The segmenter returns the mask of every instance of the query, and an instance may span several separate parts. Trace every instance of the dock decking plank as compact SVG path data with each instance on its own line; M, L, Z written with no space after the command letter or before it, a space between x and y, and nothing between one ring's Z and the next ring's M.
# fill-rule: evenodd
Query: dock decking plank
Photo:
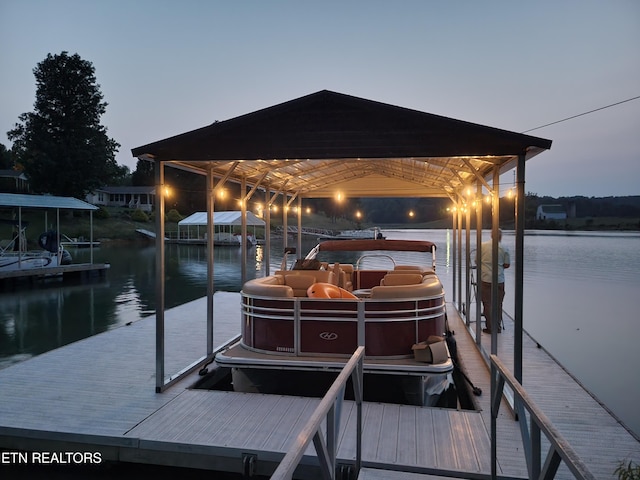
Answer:
M438 438L438 434L436 433L433 418L434 411L431 409L416 409L416 425L418 426L416 430L416 448L417 452L416 465L437 465L438 457L437 458L436 442Z
M469 415L451 414L449 417L452 433L452 437L457 455L458 468L464 471L476 472L480 471L475 445L476 441L482 442L482 437L475 439L471 430L468 419ZM483 440L489 441L488 437Z
M437 461L436 466L447 470L456 470L459 468L457 447L454 440L451 427L449 415L438 408L433 411L433 430L436 434L435 442L436 458Z
M402 436L404 440L403 446L397 449L396 458L397 464L408 465L414 465L418 464L417 435L417 430L423 426L417 423L416 409L412 408L406 408L402 405L399 409L398 424L398 431Z
M403 437L402 433L407 432L399 432L399 415L400 405L384 404L382 406L380 428L380 436L378 441L376 458L380 461L386 463L397 463L397 456L398 444L402 441Z

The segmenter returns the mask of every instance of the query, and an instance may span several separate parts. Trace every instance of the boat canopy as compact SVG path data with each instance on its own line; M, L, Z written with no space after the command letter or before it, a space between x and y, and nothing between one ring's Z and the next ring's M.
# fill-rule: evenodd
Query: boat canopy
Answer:
M132 149L134 157L240 184L304 198L332 198L339 192L350 197L450 197L480 179L489 183L495 167L502 173L514 168L520 154L527 160L551 147L550 140L453 119L338 93L324 90L297 99L224 121L217 121L205 127Z
M386 251L403 251L426 252L435 252L437 246L433 243L428 241L414 240L397 240L354 239L350 240L326 240L319 243L318 247L318 251L371 251L375 250Z
M216 211L214 214L214 218L213 222L216 226L229 225L238 226L242 225L242 211ZM207 226L207 212L197 212L178 222L179 226ZM247 210L246 225L251 226L265 226L265 221L258 217L250 211Z
M0 207L10 207L35 208L58 209L87 210L98 210L98 207L73 197L66 197L47 195L13 194L6 193L0 193Z

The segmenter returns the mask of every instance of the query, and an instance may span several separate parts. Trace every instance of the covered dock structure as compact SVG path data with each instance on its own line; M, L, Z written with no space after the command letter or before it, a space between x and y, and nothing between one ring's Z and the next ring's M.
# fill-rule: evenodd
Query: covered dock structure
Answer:
M453 293L447 304L448 318L473 379L488 393L478 398L478 410L445 409L366 402L345 400L335 393L350 374L354 384L361 382L362 347L358 347L324 399L197 389L200 373L240 331L239 293L213 291L213 222L208 222L208 297L164 312L164 235L156 236L156 315L57 350L1 371L0 410L0 447L44 451L97 451L107 460L198 468L280 479L301 478L395 479L440 478L508 479L537 478L612 478L619 458L637 459L640 443L522 330L522 310L516 305L514 322L503 335L482 336L470 306L469 247L472 203L481 194L491 196L492 230L497 230L500 175L515 168L517 183L516 289L521 296L525 163L551 146L551 141L327 91L323 91L132 150L135 156L155 163L156 187L163 188L165 167L185 169L207 177L207 219L213 219L216 192L229 182L241 184L243 214L253 196L261 199L269 226L269 205L281 200L284 207L307 198L334 196L337 191L355 197L446 197L457 207L453 216ZM164 233L164 199L157 198L157 231ZM504 385L511 387L513 411L505 407ZM475 202L476 225L482 226L482 202ZM95 374L96 360L102 366L100 375ZM523 377L533 396L522 388ZM46 416L32 414L47 410Z
M522 260L524 228L525 166L527 161L551 147L550 140L449 118L330 91L325 90L132 149L132 156L155 163L156 189L164 189L164 167L177 168L207 176L207 214L212 220L216 195L228 181L240 184L242 213L245 219L249 200L256 195L262 195L268 233L270 228L270 206L280 198L286 208L296 200L301 213L303 198L332 198L339 194L351 197L431 197L450 198L455 209L453 220L457 240L454 261L458 272L454 284L453 299L461 311L470 298L469 273L471 210L475 210L476 226L482 227L483 202L473 201L488 194L491 199L492 230L496 239L499 227L500 175L516 169L516 189L515 318L516 330L514 375L522 382ZM157 347L157 390L162 391L167 385L163 359L163 315L161 307L157 313L158 330ZM164 232L164 197L157 196L156 232ZM157 241L157 263L159 272L163 272L164 258L163 241ZM213 257L210 253L208 297L213 298ZM158 305L163 305L163 275L159 275L157 287ZM214 221L208 223L209 252L213 249ZM207 318L208 332L212 332L213 310L211 300ZM462 256L462 230L466 228L466 263ZM209 340L207 350L196 363L211 357L213 344ZM480 322L476 322L476 337L481 343ZM477 227L478 246L481 242L482 229ZM265 252L268 257L270 242L267 234ZM464 276L466 287L463 292L463 263L467 269ZM298 215L298 231L302 230L301 215ZM498 339L491 342L496 353ZM496 262L498 244L493 245ZM497 288L491 293L497 300Z
M165 167L176 168L206 176L207 216L213 218L216 194L228 181L240 184L242 212L245 219L249 201L255 196L263 200L267 233L265 265L269 265L270 206L281 200L284 210L296 201L300 213L303 199L348 196L353 198L374 197L447 197L452 202L453 252L454 277L451 301L491 372L492 417L491 432L491 471L494 478L496 461L495 419L506 380L512 388L505 391L517 418L522 419L521 428L530 477L540 472L540 424L535 414L527 413L520 388L523 382L523 275L525 174L527 161L551 148L551 140L436 115L334 92L325 90L135 148L132 156L155 163L156 189L163 189ZM482 242L483 213L490 209L493 262L492 303L497 304L497 259L500 222L500 178L512 170L515 174L515 237L514 334L508 372L498 357L500 339L495 328L487 345L482 345L481 322L481 305L476 301L475 312L471 312L471 228L474 224L478 256ZM156 392L163 392L181 376L165 372L164 351L163 276L159 274L156 289L159 307L156 313ZM207 346L202 355L177 373L186 375L214 356L212 337L214 319L213 300L213 222L209 222ZM558 451L563 449L553 429L546 429L545 434L553 445L545 461L543 474L552 476L562 458L579 478L590 478L582 469L579 459ZM163 242L157 241L157 261L159 273L164 265ZM158 214L156 231L164 232L163 215ZM158 196L157 211L164 212L164 199ZM497 324L498 313L494 308L492 323ZM298 255L302 255L301 239L298 235ZM522 422L533 415L530 428ZM299 213L297 229L302 232L302 221ZM488 207L479 199L489 197Z
M94 248L97 244L93 237L93 211L98 210L96 206L73 197L45 195L0 193L0 208L11 213L12 218L8 219L17 229L17 234L6 245L2 245L2 249L11 248L18 253L26 251L26 239L23 233L29 223L25 221L23 216L26 211L37 211L43 213L42 232L51 231L55 237L55 245L64 245L64 236L60 228L60 211L83 211L89 213L90 228L88 245L90 249L90 263L62 265L56 267L23 269L18 269L7 271L0 271L0 280L24 278L37 278L46 275L82 274L95 273L102 274L109 268L108 264L94 263ZM49 213L53 214L51 219Z
M215 227L214 236L214 243L217 245L241 245L244 241L248 242L250 237L245 236L240 237L240 241L230 242L229 239L233 237L237 229L241 229L244 224L247 227L252 227L252 236L254 243L256 238L257 228L264 229L266 222L252 212L247 210L245 214L241 211L215 211L213 221ZM207 226L209 222L207 212L196 212L178 222L177 243L206 243Z

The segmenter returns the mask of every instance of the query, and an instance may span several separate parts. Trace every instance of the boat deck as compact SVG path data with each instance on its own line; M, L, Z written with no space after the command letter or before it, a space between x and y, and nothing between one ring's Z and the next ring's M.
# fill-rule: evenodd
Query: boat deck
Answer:
M77 342L0 370L0 449L39 451L100 451L104 460L181 466L242 473L244 458L255 458L256 474L268 475L284 455L320 399L189 389L198 378L197 372L161 393L155 393L155 322L153 316ZM468 377L484 392L477 398L479 411L464 411L373 403L364 404L363 465L367 467L360 478L412 478L413 472L468 478L486 478L490 473L490 453L489 375L485 364L452 305L448 305L449 318ZM534 341L524 337L524 379L529 393L571 444L596 478L615 478L613 471L621 461L640 460L640 443ZM206 298L166 311L166 371L175 373L193 361L197 352L205 352ZM527 477L518 425L504 400L498 423L498 471L500 476ZM239 293L218 292L214 297L214 345L222 344L240 332ZM342 411L337 463L352 463L355 455L355 410L353 402L345 402ZM302 473L308 478L317 477L312 446L303 459ZM499 353L511 350L513 328L509 324L500 337ZM574 478L563 465L557 478ZM380 472L375 469L402 470L406 472ZM510 355L500 355L509 363Z

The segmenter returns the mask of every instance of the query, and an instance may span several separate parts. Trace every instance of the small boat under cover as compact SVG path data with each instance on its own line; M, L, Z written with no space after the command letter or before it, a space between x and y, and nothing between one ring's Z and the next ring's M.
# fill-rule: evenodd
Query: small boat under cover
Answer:
M368 239L364 240L327 240L318 244L304 260L298 260L292 270L280 270L269 276L248 281L242 287L242 336L240 341L216 356L217 366L231 370L233 389L241 392L288 393L298 394L302 391L322 384L321 375L329 375L329 383L361 343L365 346L365 396L368 387L379 401L387 401L386 395L391 392L402 397L398 403L428 406L436 405L444 392L451 386L454 367L444 340L446 328L445 293L442 285L435 272L435 244L425 241ZM354 259L353 263L325 260L324 256L345 259L348 251ZM408 255L423 255L417 263L408 263Z
M9 271L33 269L51 268L70 264L72 260L70 253L61 246L57 233L51 230L40 235L38 243L42 250L26 250L26 241L23 228L21 233L16 235L4 248L0 248L0 271Z

